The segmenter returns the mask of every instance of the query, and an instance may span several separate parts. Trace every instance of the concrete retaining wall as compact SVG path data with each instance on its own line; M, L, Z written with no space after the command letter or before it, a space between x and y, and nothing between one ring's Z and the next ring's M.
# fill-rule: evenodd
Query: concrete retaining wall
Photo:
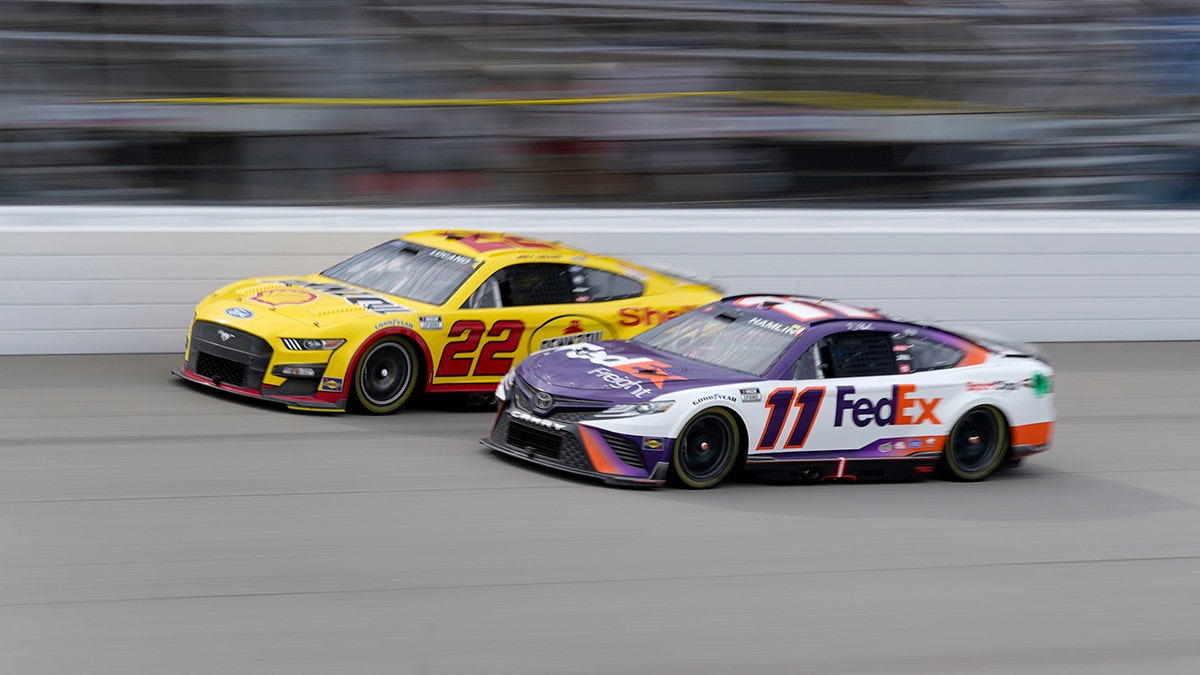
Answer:
M249 276L311 273L391 237L429 228L480 228L557 239L576 246L711 279L731 293L764 291L815 294L871 305L907 317L980 327L1030 341L1200 340L1200 220L1194 212L901 210L897 211L796 210L368 209L133 207L0 207L0 354L171 352L181 350L194 303L205 293L228 282Z

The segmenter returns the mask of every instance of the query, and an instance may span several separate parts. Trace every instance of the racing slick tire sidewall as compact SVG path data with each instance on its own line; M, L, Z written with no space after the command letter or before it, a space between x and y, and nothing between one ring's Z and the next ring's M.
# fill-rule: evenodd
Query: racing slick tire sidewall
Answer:
M670 472L671 482L677 486L694 489L707 489L715 487L733 471L740 455L741 434L739 425L732 412L722 408L712 408L703 411L688 421L679 435L671 459Z
M942 476L950 480L962 482L972 482L984 480L1002 465L1008 453L1009 429L1003 414L995 407L984 405L970 409L958 419L947 438L940 467ZM971 449L976 444L984 445L983 449Z
M353 379L353 400L356 409L371 414L390 414L406 404L416 389L420 370L416 351L410 340L394 337L385 337L371 344L356 364Z

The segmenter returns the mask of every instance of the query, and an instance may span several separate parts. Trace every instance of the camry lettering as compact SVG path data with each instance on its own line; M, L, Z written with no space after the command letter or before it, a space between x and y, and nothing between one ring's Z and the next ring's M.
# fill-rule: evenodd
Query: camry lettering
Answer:
M546 428L562 431L568 427L564 424L537 417L516 409L510 409L509 413L511 417L539 426Z
M922 399L911 395L917 390L915 385L895 385L892 389L892 395L875 401L868 398L854 398L855 387L851 386L838 387L834 427L842 427L847 413L855 426L864 427L873 423L878 426L928 424L942 424L934 412L941 398Z

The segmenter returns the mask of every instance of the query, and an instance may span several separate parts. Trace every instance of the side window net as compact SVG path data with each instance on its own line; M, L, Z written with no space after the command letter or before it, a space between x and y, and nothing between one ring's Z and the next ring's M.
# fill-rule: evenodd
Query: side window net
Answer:
M551 263L527 263L508 268L500 278L500 295L504 307L552 304L573 303L571 280L565 266Z
M844 377L890 375L898 373L897 363L894 357L890 335L886 333L866 331L832 334L824 343L822 350L822 360L832 371L829 375L833 377Z

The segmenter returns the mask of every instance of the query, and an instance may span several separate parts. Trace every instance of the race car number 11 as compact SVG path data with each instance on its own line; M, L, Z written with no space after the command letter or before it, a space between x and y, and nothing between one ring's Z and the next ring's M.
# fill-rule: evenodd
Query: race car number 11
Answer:
M785 422L793 406L800 409L783 448L803 448L816 419L825 391L824 387L812 387L804 389L798 395L795 388L777 388L765 399L764 406L770 410L761 438L757 446L758 450L773 449L776 445Z

